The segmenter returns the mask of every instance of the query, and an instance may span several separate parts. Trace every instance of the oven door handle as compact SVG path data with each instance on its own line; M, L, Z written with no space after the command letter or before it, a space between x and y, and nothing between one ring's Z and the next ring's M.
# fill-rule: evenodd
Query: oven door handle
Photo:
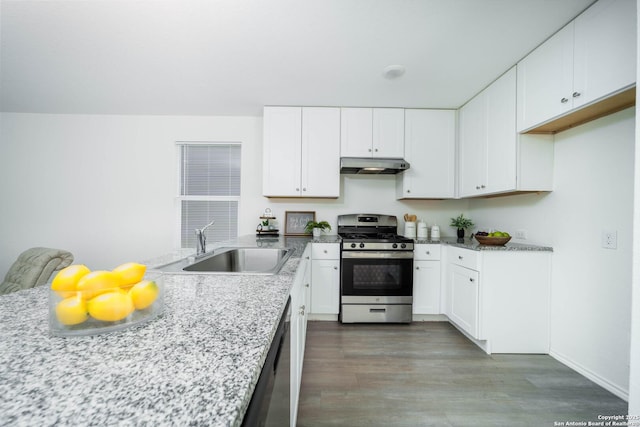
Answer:
M342 258L355 259L353 258L366 259L413 259L413 251L342 251Z

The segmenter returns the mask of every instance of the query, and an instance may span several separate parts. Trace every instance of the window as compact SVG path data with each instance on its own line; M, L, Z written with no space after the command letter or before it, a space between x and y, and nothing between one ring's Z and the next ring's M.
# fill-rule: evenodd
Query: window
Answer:
M240 196L241 147L239 143L180 143L180 207L181 247L186 248L196 247L195 230L215 220L215 225L206 230L207 241L211 242L228 240L237 237L238 229L238 207Z

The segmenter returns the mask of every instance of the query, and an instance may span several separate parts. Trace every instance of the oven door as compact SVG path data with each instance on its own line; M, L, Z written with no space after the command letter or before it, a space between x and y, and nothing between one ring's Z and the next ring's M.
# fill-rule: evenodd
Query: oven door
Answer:
M353 297L364 297L368 296L381 297L388 297L386 302L397 302L392 300L399 297L411 303L413 290L413 251L342 251L341 278L341 293L343 302L349 301Z

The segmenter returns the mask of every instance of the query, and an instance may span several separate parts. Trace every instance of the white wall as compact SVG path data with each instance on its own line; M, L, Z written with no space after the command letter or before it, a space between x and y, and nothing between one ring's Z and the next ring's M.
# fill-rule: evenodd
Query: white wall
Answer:
M526 195L491 199L475 200L470 203L470 214L478 224L503 229L513 234L518 228L527 230L530 241L553 246L551 345L552 355L620 396L626 397L629 389L629 375L631 272L635 112L632 108L555 135L554 192L544 195ZM601 248L601 232L606 229L617 230L617 250Z
M640 132L636 125L635 143L635 147L634 206L633 216L634 234L632 290L632 313L631 326L630 379L629 404L629 414L640 415ZM637 43L636 66L637 77L640 77L640 43ZM636 5L637 17L637 24L640 24L640 0L638 0ZM640 108L636 102L636 116ZM638 39L640 42L640 35L637 34Z
M61 115L1 113L0 118L0 201L0 279L20 253L30 247L43 246L67 249L74 254L77 262L86 264L93 269L110 268L128 260L142 260L160 255L178 247L177 202L177 156L175 141L240 141L242 145L242 199L240 208L239 231L241 235L254 233L261 213L270 206L280 221L286 210L314 210L319 219L328 221L335 227L337 214L361 212L386 213L401 217L407 212L417 214L431 225L438 222L444 235L454 235L455 231L448 227L449 218L467 210L467 201L395 201L394 176L368 177L345 176L341 179L342 197L332 200L302 199L267 199L262 196L262 117L111 116L103 115Z

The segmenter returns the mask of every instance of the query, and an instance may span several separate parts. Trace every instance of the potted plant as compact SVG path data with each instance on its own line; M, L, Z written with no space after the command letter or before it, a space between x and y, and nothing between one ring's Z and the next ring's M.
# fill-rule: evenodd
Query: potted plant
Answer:
M457 217L451 219L451 226L457 228L457 235L460 239L464 238L465 229L475 226L472 220L468 218L465 218L462 213Z
M326 221L322 221L318 222L314 221L310 221L306 224L304 232L308 233L312 232L314 238L320 237L321 232L326 230L330 231L332 226Z

